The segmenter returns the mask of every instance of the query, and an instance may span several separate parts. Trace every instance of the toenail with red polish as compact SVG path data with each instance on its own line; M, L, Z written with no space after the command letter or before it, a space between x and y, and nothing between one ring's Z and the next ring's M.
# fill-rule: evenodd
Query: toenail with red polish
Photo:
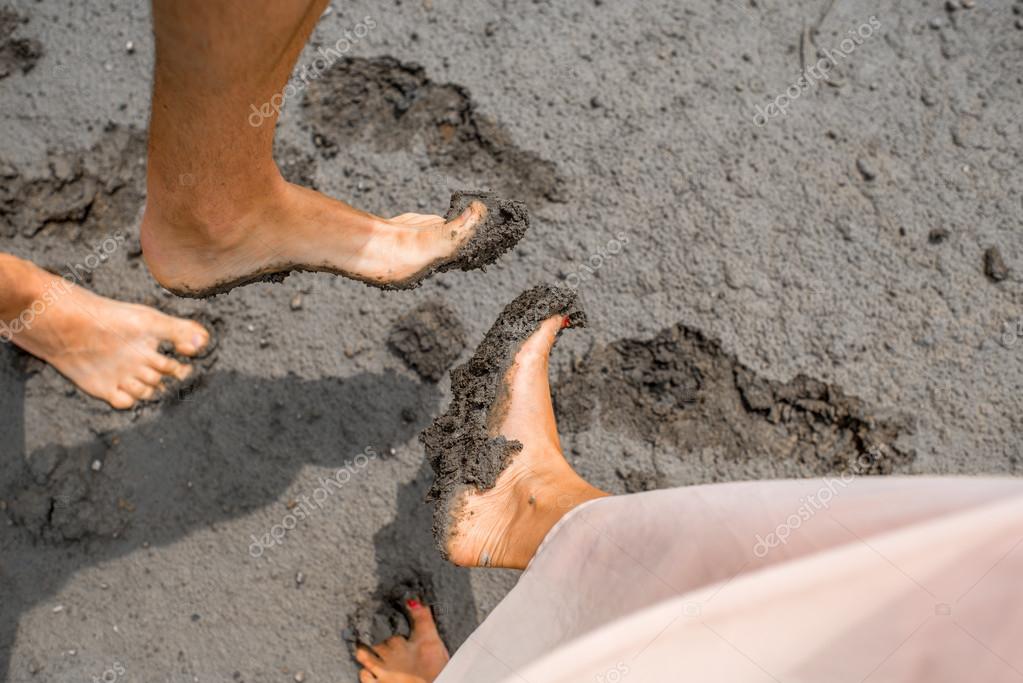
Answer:
M561 326L562 330L563 329L570 327L571 323L569 317L564 317Z
M419 602L417 600L413 599L408 599L406 603L410 610L411 609L417 609L421 606Z

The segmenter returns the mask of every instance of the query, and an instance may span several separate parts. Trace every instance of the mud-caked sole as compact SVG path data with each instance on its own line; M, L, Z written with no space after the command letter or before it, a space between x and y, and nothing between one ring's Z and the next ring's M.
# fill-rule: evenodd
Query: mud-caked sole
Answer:
M466 491L493 489L499 476L522 447L520 442L489 434L488 428L490 413L496 408L505 376L521 346L545 321L554 316L568 316L569 326L585 326L585 315L577 306L577 294L574 290L544 284L527 290L507 305L485 336L470 360L451 371L452 401L445 412L419 435L436 477L427 498L434 503L434 535L441 552L447 557L447 549Z

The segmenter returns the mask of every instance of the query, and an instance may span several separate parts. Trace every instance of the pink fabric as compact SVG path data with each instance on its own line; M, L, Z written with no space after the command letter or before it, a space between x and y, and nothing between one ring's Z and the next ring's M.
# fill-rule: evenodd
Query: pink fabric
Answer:
M1007 681L1023 682L1023 479L851 478L842 479L732 483L674 489L598 500L576 509L552 530L516 586L456 653L438 683L503 681L520 683L689 681L838 683Z

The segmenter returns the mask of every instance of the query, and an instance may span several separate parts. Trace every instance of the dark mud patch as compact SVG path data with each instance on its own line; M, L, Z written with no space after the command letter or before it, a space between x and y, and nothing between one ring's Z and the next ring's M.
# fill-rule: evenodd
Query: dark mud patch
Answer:
M133 503L120 496L124 488L102 470L111 450L119 445L119 436L110 434L101 434L88 444L72 449L59 445L51 445L34 452L26 459L24 476L4 497L10 518L15 525L22 527L37 539L53 544L81 541L93 537L116 538L123 534L135 509Z
M887 474L904 469L916 455L895 445L899 436L912 428L906 417L874 415L859 399L846 395L841 388L801 375L788 382L767 381L723 351L719 343L680 323L647 340L623 339L595 349L556 382L553 392L559 428L567 432L581 432L597 426L649 444L654 451L669 451L679 458L703 458L710 452L738 464L749 459L766 459L787 466L779 469L802 477L848 472L863 474ZM625 468L617 472L630 492L663 486L656 473Z
M316 179L317 165L315 157L292 145L275 142L273 155L282 175L288 182L312 189L319 189Z
M494 487L499 475L522 446L519 442L492 436L488 428L494 411L499 411L499 394L504 376L521 344L546 320L555 315L569 315L570 325L581 326L585 324L585 315L576 308L576 291L541 284L523 293L505 307L468 362L451 371L451 389L453 396L446 412L419 436L436 477L427 498L434 503L434 534L443 553L450 533L449 527L460 493L470 487L482 490Z
M428 301L405 314L396 321L388 337L388 345L403 361L423 379L438 382L459 357L464 349L466 342L465 330L456 313L439 301Z
M1 7L0 12L0 80L5 78L19 71L23 74L29 73L44 53L43 45L36 39L13 37L19 26L28 22L28 18L8 7Z
M145 134L139 130L110 125L106 128L100 140L89 150L66 153L55 151L48 152L47 173L35 175L19 170L12 164L0 159L0 230L8 237L19 235L31 238L43 231L51 232L62 239L96 241L113 234L127 234L144 203L146 144Z
M314 142L325 158L335 157L341 146L357 140L366 143L383 152L410 151L422 144L433 167L457 178L481 183L503 194L535 201L564 201L564 183L553 162L516 146L507 131L498 123L478 111L468 90L456 84L435 82L428 78L423 67L384 56L376 59L345 58L309 85L302 105L312 126Z
M386 588L377 590L372 596L362 601L348 619L348 627L342 635L344 640L349 643L354 655L354 645L359 644L371 645L382 642L395 635L409 637L411 630L411 620L405 606L410 598L431 606L435 601L430 576L410 572L401 580Z

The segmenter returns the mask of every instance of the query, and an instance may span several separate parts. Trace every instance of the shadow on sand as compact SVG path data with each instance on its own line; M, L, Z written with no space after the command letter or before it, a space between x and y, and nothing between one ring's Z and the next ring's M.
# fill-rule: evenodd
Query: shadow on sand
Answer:
M141 549L144 541L155 547L172 543L193 532L278 502L303 465L339 468L369 445L387 459L388 447L411 440L432 418L440 398L437 388L391 372L310 381L291 376L279 380L259 379L231 373L212 373L189 397L146 409L156 416L69 448L51 445L26 453L23 422L25 381L11 350L0 349L0 497L8 506L0 515L0 675L6 681L20 615L56 594L76 572ZM451 646L458 646L477 624L468 572L445 563L436 551L430 531L431 513L423 498L432 476L425 461L414 480L399 487L395 520L382 528L359 531L374 542L376 567L366 566L378 582L375 593L362 601L362 610L410 576L423 583L442 607L437 619ZM360 516L358 496L341 498L330 514ZM356 604L323 606L338 611L338 648L343 651L340 629Z

